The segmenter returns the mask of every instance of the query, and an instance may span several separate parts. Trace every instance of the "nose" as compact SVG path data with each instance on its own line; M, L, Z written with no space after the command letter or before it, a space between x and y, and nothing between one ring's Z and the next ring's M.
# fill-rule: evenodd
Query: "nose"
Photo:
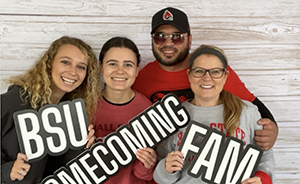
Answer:
M205 71L205 73L203 77L202 78L202 79L207 80L211 80L211 75L210 77L209 71Z
M165 44L167 45L171 45L175 44L173 43L170 35L166 35L165 39L166 37Z
M117 72L119 73L123 73L124 72L123 69L123 65L119 65L117 68Z
M77 71L75 70L77 70L76 66L70 66L69 70L70 74L75 75L76 75Z

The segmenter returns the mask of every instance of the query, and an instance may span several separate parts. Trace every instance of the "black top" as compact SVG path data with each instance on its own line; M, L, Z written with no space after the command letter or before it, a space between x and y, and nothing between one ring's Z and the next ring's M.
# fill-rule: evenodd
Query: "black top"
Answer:
M15 125L13 118L13 114L14 112L26 109L32 109L30 104L23 101L20 96L20 86L13 85L9 87L7 92L1 95L0 99L1 101L1 182L7 184L35 184L40 183L42 179L51 174L60 167L64 166L67 162L74 158L84 150L70 150L64 154L60 156L52 156L48 155L36 162L30 163L31 166L29 171L22 181L17 180L13 182L10 178L10 172L20 150L16 132Z

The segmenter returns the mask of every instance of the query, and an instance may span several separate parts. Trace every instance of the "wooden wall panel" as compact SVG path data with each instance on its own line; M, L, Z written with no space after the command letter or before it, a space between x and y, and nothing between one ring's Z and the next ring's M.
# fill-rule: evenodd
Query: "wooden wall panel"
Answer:
M246 1L212 0L208 1L200 0L179 0L167 1L155 0L149 1L141 0L2 0L0 9L1 13L0 35L1 39L0 74L1 81L0 92L6 91L8 85L3 79L23 72L33 64L54 40L64 35L76 36L84 40L93 47L95 54L98 55L103 43L113 36L126 36L133 40L139 47L142 57L141 67L155 59L152 55L150 33L152 15L163 7L172 6L182 9L186 12L189 18L193 38L192 50L203 44L217 45L223 49L227 55L231 66L238 74L249 90L262 100L274 115L280 128L278 138L274 148L276 163L276 184L288 183L293 184L300 183L300 136L299 132L300 128L300 19L300 0L260 0Z

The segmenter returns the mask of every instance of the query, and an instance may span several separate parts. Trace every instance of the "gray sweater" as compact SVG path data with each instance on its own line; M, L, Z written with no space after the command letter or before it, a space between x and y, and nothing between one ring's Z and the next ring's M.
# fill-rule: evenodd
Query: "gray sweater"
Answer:
M180 143L180 139L184 134L186 127L179 130L173 135L159 145L156 150L158 157L159 162L155 169L154 174L154 178L157 183L162 184L169 184L173 183L184 184L203 184L207 182L202 181L201 176L199 178L195 178L187 174L187 172L190 163L189 159L185 159L185 163L182 170L171 174L165 170L165 158L167 154L175 150L178 150ZM192 120L218 130L226 134L226 129L224 129L223 118L223 105L221 105L210 107L204 107L196 106L186 101L182 104L186 108L190 115ZM244 142L244 148L249 144L255 144L254 137L254 131L262 128L262 126L258 125L257 121L261 118L258 110L256 106L251 103L247 101L242 101L246 104L243 108L240 120L240 126L236 130L234 136ZM273 150L264 151L264 152L258 167L256 170L263 171L269 175L272 179L274 184L274 161Z

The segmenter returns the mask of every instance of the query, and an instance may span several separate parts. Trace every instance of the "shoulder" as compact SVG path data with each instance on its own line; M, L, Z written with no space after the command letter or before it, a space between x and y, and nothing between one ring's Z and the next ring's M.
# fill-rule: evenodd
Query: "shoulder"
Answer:
M157 60L150 62L145 65L141 70L142 71L143 70L147 70L149 68L154 68L159 67L158 62Z
M145 65L139 72L139 73L138 77L140 75L144 75L149 73L158 68L159 68L158 61L156 60L151 62L150 62Z
M254 110L258 110L257 106L253 104L253 103L246 100L242 100L243 104L244 102L243 108L248 109Z
M21 89L23 89L19 86L15 85L11 85L10 87L9 85L8 91L5 93L1 94L1 103L3 107L3 103L14 103L22 101L21 98Z
M21 87L16 85L13 85L9 87L7 92L3 94L1 94L1 106L6 108L2 108L1 111L2 112L5 110L19 110L31 108L29 104L24 100L26 95L25 93L22 97L21 94Z
M152 102L142 94L140 92L136 91L135 92L135 100L136 98L139 102L149 106L152 105Z
M14 85L10 86L7 92L3 94L1 94L1 121L2 135L5 135L6 132L10 130L11 126L13 126L14 122L13 117L13 113L22 110L27 109L31 109L31 108L30 104L22 100L20 92L21 87L19 86Z
M19 92L21 88L20 86L16 85L10 85L8 88L7 92L6 92L0 95L3 96L9 96L13 95L20 94Z
M259 111L257 106L250 102L245 100L243 100L241 101L245 104L243 104L243 108L242 113L246 116L253 116L259 119L261 118L260 115Z

